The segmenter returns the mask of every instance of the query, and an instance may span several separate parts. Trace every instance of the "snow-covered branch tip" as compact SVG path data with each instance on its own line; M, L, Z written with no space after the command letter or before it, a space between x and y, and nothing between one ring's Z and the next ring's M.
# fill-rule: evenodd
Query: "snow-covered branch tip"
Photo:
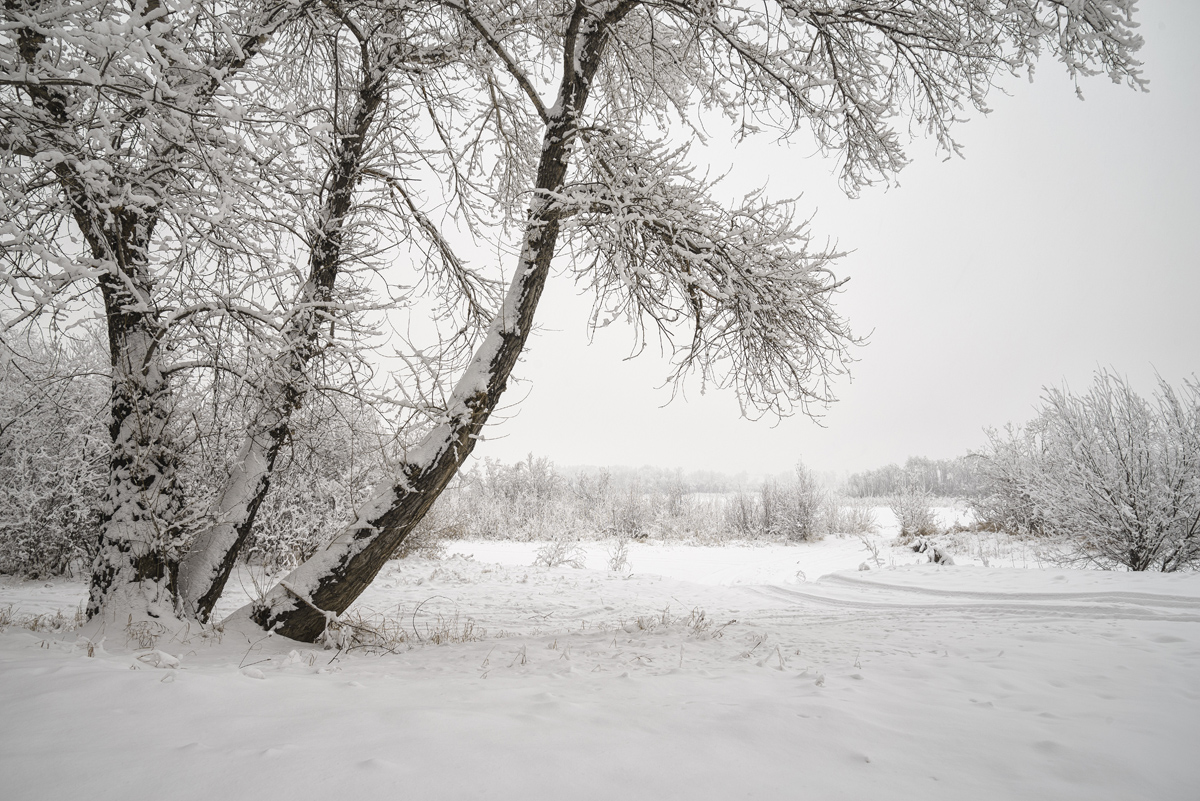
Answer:
M720 182L696 176L696 169L686 162L687 150L592 136L582 148L589 168L580 182L567 187L552 201L582 257L577 263L577 279L591 287L596 297L593 328L622 316L634 322L644 343L647 329L653 329L674 354L676 366L670 378L677 383L694 371L706 382L734 388L746 414L790 414L797 402L805 413L814 414L812 405L832 402L827 379L847 369L851 347L859 343L831 303L846 281L835 276L830 265L843 254L831 249L813 250L807 220L797 219L794 201L770 201L757 191L728 206L713 199Z

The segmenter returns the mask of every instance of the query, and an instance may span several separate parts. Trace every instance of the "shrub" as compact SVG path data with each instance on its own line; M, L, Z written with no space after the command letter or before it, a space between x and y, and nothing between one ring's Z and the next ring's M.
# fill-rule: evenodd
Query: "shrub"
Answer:
M108 438L104 413L108 390L96 349L84 343L34 341L31 333L27 339L0 341L0 488L0 571L38 577L88 571L95 552L107 482Z
M825 495L825 502L822 512L822 525L825 533L829 535L842 534L861 536L876 532L878 526L874 509L863 499L845 498L833 493Z
M1035 453L1039 446L1035 433L1037 426L1033 425L1023 428L1016 428L1010 425L1001 434L993 430L988 430L989 450L986 454L977 455L982 481L981 493L970 501L978 529L996 532L1004 532L1026 537L1039 537L1048 534L1046 523L1031 491L1037 483Z
M936 519L932 506L932 494L914 482L909 482L904 485L900 492L892 496L889 502L889 507L896 517L900 528L898 539L899 543L909 543L918 538L936 535L938 531Z
M583 569L587 556L577 542L568 539L563 535L550 540L536 552L533 566L551 568L565 565L578 569Z
M735 535L745 538L754 537L759 531L759 522L761 514L761 503L759 498L749 493L740 490L729 498L724 506L723 515L725 528Z
M822 508L825 504L825 494L814 475L802 463L795 467L795 481L790 483L768 481L764 483L761 494L761 532L769 536L781 536L791 541L812 541L820 539L824 533L821 529Z
M1042 532L1063 536L1073 545L1075 558L1104 567L1123 566L1131 570L1173 571L1200 565L1200 386L1194 378L1177 391L1160 378L1151 403L1135 393L1125 380L1108 372L1099 372L1090 391L1080 397L1059 389L1046 389L1040 415L1024 429L1009 429L1004 437L991 433L989 450L981 459L989 484L981 516L990 521L1034 533Z
M380 464L387 456L383 444L388 439L372 414L336 397L327 397L314 393L293 417L291 439L277 461L270 490L260 508L245 552L246 561L263 566L270 572L291 569L309 557L350 520L354 509L363 502L385 474ZM208 501L219 487L211 486L202 493L196 473L199 461L185 471L199 505ZM429 545L438 520L431 520L416 533L416 541L400 548L406 553Z

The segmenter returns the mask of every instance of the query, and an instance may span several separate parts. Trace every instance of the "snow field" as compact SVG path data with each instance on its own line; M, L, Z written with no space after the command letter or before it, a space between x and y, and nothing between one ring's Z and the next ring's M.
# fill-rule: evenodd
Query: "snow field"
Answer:
M711 548L634 543L629 574L604 571L605 543L588 544L584 569L529 567L539 544L460 542L446 559L391 562L359 603L364 618L383 615L409 632L393 653L339 652L229 628L218 638L183 633L155 644L169 660L128 640L114 620L101 653L90 659L72 634L35 633L13 626L0 636L0 795L11 800L85 796L100 799L160 794L171 798L313 798L385 791L419 798L719 799L737 798L892 799L1194 799L1198 775L1194 757L1200 738L1200 576L929 566L905 549L880 551L888 570L853 571L868 554L853 537L809 545ZM73 610L81 584L3 581L0 608L12 604L27 613ZM461 635L449 645L428 644L438 634Z

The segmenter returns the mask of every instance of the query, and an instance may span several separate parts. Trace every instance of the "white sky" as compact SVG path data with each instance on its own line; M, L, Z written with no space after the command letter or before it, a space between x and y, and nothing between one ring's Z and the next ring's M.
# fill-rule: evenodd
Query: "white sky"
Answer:
M552 280L538 313L540 326L510 387L505 421L492 424L475 454L512 461L532 452L563 465L643 465L756 473L784 472L799 460L822 471L858 471L915 456L952 457L984 444L983 428L1030 419L1044 385L1063 384L1083 390L1097 366L1111 366L1148 394L1156 371L1173 383L1200 370L1200 261L1196 237L1200 219L1200 160L1195 143L1200 115L1200 74L1193 35L1200 29L1200 2L1159 0L1139 10L1150 93L1138 93L1098 77L1083 82L1086 101L1079 102L1061 64L1043 59L1035 83L1012 79L989 99L995 112L956 129L967 158L943 161L927 142L914 142L898 187L869 189L850 201L837 188L835 164L800 147L763 147L736 157L736 176L752 184L769 179L768 193L778 198L803 192L800 209L817 210L812 229L854 251L837 269L853 277L837 306L858 334L872 334L847 380L834 385L840 401L827 411L822 427L799 415L774 425L742 419L732 392L699 393L698 383L668 406L667 363L654 351L627 362L633 332L615 323L589 346L585 327L590 305L563 275Z

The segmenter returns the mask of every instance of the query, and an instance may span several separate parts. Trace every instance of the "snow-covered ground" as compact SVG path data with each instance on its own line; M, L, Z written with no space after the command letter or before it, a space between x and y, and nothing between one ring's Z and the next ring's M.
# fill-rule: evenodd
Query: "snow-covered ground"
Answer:
M443 560L414 559L389 564L359 604L365 617L383 616L407 637L391 653L339 652L239 631L159 639L155 651L139 648L116 621L93 658L73 634L35 633L13 624L0 637L0 798L317 799L377 793L424 799L1076 799L1196 799L1200 775L1200 577L1036 569L1042 558L981 538L949 568L918 563L924 558L881 541L879 563L856 538L833 538L813 545L708 548L638 543L629 550L630 573L605 570L612 542L585 545L584 568L532 568L539 544L456 542ZM81 583L0 581L0 605L24 614L73 611L84 594ZM244 570L236 583L252 593L256 576Z

